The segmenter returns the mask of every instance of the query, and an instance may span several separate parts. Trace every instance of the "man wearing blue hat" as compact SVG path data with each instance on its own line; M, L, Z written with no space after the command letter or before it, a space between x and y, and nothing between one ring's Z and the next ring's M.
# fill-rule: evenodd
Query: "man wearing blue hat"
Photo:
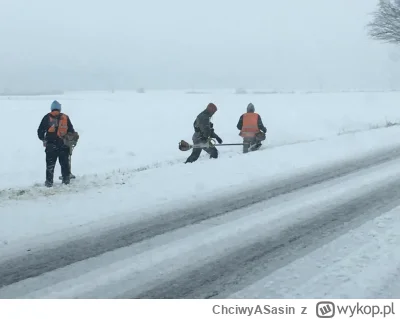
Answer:
M37 130L38 137L43 143L45 147L46 159L46 179L45 186L49 187L53 187L54 172L55 166L58 158L61 167L62 179L63 184L70 184L70 169L69 158L71 151L68 141L70 136L78 136L74 129L74 128L68 115L61 113L61 104L57 101L53 101L51 105L51 112L44 116Z

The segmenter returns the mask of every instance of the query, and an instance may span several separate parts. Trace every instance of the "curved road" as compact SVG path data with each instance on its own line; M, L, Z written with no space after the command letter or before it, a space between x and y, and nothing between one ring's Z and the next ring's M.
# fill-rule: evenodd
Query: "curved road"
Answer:
M241 297L255 297L254 289L246 292L246 288L275 273L315 252L361 226L400 205L400 148L392 151L373 155L323 170L293 177L283 181L271 183L266 182L265 186L214 199L203 206L183 208L179 211L165 212L158 218L122 226L102 233L97 232L73 241L8 259L0 259L0 298L223 298L237 294ZM292 289L290 282L285 281L285 288ZM299 274L307 266L298 265ZM274 291L263 297L274 296Z

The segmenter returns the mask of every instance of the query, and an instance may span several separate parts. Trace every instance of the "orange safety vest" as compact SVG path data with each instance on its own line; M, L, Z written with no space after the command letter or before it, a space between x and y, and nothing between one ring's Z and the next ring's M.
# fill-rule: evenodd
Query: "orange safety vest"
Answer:
M260 131L258 127L258 121L259 115L256 113L246 113L244 114L243 115L243 122L242 129L239 135L245 138L251 138L253 137Z
M67 134L68 130L68 116L64 114L61 114L61 117L58 119L53 116L57 116L58 112L54 112L49 113L49 117L50 127L48 130L48 132L52 133L56 131L57 128L57 135L61 138L63 137Z

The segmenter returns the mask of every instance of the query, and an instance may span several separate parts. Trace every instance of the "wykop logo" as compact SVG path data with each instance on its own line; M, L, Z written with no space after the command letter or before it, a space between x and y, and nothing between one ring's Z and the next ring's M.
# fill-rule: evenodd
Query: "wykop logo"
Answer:
M318 302L316 306L316 314L318 318L333 318L335 315L335 305L333 302L327 301L321 301L323 302Z

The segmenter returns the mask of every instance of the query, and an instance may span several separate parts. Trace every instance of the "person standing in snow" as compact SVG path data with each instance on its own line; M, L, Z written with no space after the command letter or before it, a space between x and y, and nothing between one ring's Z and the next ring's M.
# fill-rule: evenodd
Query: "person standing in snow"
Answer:
M62 179L63 184L70 184L70 167L69 162L70 148L64 141L69 133L77 135L69 117L65 114L61 112L61 104L57 101L53 101L51 105L51 112L44 116L37 130L38 138L42 141L45 148L46 158L46 179L45 186L49 187L53 187L54 172L55 166L58 158L61 167Z
M258 113L255 113L255 108L253 104L249 103L247 107L247 112L242 115L241 116L238 122L237 127L240 131L239 135L243 138L243 153L248 153L249 149L253 150L257 150L262 146L261 141L265 139L265 134L267 131L266 127L263 124L261 117Z
M210 120L217 110L216 104L209 103L204 111L201 112L196 118L193 124L194 130L195 131L192 138L194 145L201 144L206 144L207 146L200 148L193 148L191 155L187 159L185 163L191 163L196 161L199 157L203 149L210 155L210 158L218 159L218 151L216 147L209 144L209 138L215 138L220 145L223 141L214 131L213 124Z

